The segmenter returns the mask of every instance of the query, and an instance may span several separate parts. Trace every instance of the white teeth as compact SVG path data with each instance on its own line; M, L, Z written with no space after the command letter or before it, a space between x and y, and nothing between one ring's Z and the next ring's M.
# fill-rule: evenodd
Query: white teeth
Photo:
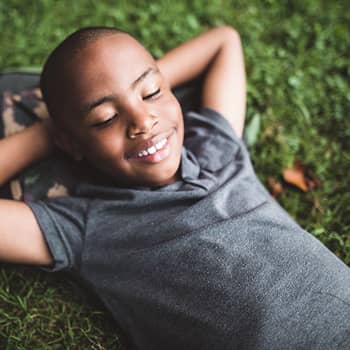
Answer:
M155 146L157 149L158 150L164 147L165 144L167 140L165 139L162 140L155 145Z
M158 150L153 146L149 148L148 147L147 151L149 154L153 154Z
M149 147L147 150L144 150L138 153L137 156L140 157L146 156L150 154L154 154L157 150L159 150L163 148L167 141L167 139L165 138L159 142L154 146Z
M148 156L146 155L150 154L145 150L142 151L138 153L138 157Z

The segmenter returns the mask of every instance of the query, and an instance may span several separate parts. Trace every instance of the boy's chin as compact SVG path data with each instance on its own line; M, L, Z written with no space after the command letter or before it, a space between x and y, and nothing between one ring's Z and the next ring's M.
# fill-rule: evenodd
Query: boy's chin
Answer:
M137 187L141 186L148 187L161 187L175 182L180 180L180 172L178 168L170 175L166 175L162 174L159 176L146 176L144 175L139 177L137 176L133 177L127 176L129 177L115 176L103 172L98 175L101 175L94 178L100 181L97 181L102 184L107 184L120 187L132 187L136 186Z
M179 180L179 172L178 170L173 172L173 174L166 176L155 176L148 178L144 177L141 179L136 179L133 181L133 185L137 186L156 187L161 187L167 185L169 185Z

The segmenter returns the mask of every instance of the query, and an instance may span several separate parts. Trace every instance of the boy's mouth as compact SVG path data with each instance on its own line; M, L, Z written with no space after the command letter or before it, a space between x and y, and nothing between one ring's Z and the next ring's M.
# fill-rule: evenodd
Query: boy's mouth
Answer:
M167 142L167 138L164 138L161 140L153 146L150 147L146 149L141 151L137 154L137 158L141 158L146 156L151 155L164 148L164 147Z
M154 163L158 162L162 160L168 156L170 152L169 141L170 137L174 134L172 133L166 136L163 133L163 136L158 136L146 142L140 147L130 155L126 159L140 160L149 162Z

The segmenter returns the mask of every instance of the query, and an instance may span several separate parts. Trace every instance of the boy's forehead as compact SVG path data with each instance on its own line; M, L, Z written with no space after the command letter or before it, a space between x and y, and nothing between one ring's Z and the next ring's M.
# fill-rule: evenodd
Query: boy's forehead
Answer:
M123 91L127 89L133 81L148 69L153 68L157 69L157 66L152 56L138 41L127 34L123 33L119 33L99 38L78 53L71 62L68 68L68 89L74 96L74 103L78 107L87 104L93 100L103 97L104 94L110 94L111 91L118 92L117 90Z
M125 85L129 85L130 81L142 71L151 65L156 66L154 59L148 51L135 39L129 35L124 33L116 33L118 34L109 35L102 37L90 44L77 55L71 67L71 71L75 79L89 79L91 83L101 81L107 82L112 77L116 77L121 86Z
M101 37L86 47L77 58L80 63L87 63L87 66L91 65L97 68L101 63L101 67L103 67L107 64L119 64L118 68L122 68L126 74L128 71L127 67L133 64L147 64L151 62L154 63L153 57L151 55L138 41L129 35L124 33L115 33L117 34L108 35Z

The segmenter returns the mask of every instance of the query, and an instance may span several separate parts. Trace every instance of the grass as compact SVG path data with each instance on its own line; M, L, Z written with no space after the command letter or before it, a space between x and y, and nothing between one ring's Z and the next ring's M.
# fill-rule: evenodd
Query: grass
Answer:
M247 125L250 152L259 177L266 184L269 177L282 181L281 173L297 159L302 160L310 171L320 179L322 185L306 194L287 184L278 200L301 225L324 243L347 264L350 264L350 202L349 179L350 147L350 35L350 7L346 1L299 0L293 1L268 0L234 1L223 0L201 1L160 1L151 3L138 1L67 1L41 0L23 3L19 0L0 1L1 48L0 69L41 66L51 49L69 33L78 27L88 25L108 25L121 27L131 32L157 57L181 42L211 27L224 23L230 24L240 32L244 48L248 81ZM0 349L118 349L122 348L110 315L72 280L61 274L51 275L26 267L2 265L0 271Z

